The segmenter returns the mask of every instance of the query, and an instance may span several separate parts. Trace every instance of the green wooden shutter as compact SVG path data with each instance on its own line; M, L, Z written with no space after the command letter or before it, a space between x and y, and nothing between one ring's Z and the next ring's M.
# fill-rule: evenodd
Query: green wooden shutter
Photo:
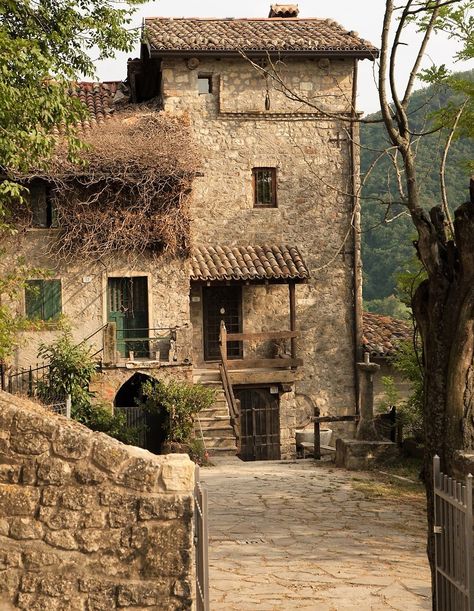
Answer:
M62 308L61 297L61 280L47 280L43 282L43 320L47 321L57 318L61 313Z
M42 301L43 303L42 294L42 280L29 280L25 288L25 312L28 319L42 319Z
M47 321L55 319L60 315L62 310L61 293L61 280L29 280L25 290L25 304L26 316L31 319L37 319Z

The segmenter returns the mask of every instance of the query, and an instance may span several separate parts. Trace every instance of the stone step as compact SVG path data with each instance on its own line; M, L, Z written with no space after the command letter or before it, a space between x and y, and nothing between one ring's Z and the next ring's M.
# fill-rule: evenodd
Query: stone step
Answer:
M236 453L237 449L235 440L234 436L221 438L205 436L203 438L204 444L207 450L211 451L220 450L232 450Z

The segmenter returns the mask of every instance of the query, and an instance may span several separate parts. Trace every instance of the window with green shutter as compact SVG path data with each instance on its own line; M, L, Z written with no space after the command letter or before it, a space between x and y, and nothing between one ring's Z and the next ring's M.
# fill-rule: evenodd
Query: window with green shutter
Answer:
M61 293L61 280L29 280L25 289L25 304L26 316L30 319L49 321L56 319L60 315L62 310Z

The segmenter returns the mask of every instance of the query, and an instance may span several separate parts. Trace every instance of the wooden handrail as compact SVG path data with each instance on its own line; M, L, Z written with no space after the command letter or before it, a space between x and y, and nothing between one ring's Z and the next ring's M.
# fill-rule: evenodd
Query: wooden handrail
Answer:
M232 341L255 341L260 340L262 341L269 340L288 339L299 338L301 335L300 331L276 331L274 332L267 332L245 333L226 333L226 338L227 342Z

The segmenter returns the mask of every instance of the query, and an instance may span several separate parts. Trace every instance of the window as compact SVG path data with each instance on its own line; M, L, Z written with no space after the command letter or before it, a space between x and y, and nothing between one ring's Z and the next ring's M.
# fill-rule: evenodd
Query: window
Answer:
M212 92L212 76L200 75L198 75L198 91L200 95L203 94L211 94Z
M277 207L276 188L276 168L254 168L253 171L254 195L254 207Z
M27 197L32 216L32 227L39 228L49 228L56 227L56 215L50 196L47 184L42 182L35 182L29 185L28 184L29 193Z
M61 280L29 280L25 289L25 310L27 318L46 321L53 321L60 315L62 310L61 289Z

